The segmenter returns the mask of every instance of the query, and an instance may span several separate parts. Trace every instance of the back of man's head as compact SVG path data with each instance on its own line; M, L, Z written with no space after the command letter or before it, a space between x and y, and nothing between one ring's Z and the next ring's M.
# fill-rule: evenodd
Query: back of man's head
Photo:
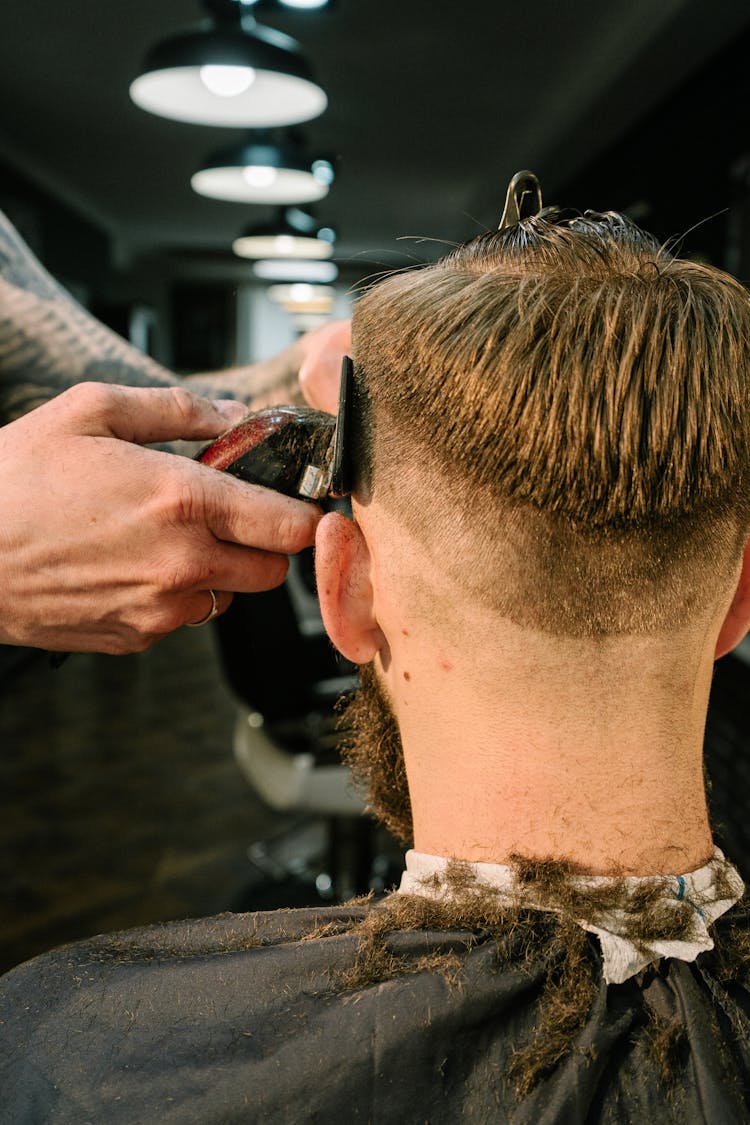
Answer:
M466 598L532 629L575 637L658 632L687 623L736 573L750 518L750 303L740 283L714 268L673 257L622 215L611 213L567 218L551 209L508 230L482 235L429 268L391 276L360 299L354 317L359 478L355 498L374 502L440 561L447 575Z

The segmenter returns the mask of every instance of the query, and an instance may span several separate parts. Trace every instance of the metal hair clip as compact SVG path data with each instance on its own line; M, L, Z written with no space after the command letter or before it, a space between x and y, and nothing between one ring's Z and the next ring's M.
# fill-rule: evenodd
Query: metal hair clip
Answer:
M536 175L529 170L523 170L516 173L510 181L506 195L504 208L498 230L502 230L518 223L523 219L536 214L542 210L542 195L540 183Z
M196 458L201 463L229 473L243 480L270 488L287 495L305 499L316 500L329 495L345 496L351 489L351 474L347 446L350 424L353 366L350 357L343 357L338 419L309 407L295 406L276 406L252 413L201 451Z

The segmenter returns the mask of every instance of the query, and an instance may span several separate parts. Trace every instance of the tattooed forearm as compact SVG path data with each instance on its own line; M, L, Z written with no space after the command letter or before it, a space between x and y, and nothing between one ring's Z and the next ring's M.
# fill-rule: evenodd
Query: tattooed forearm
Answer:
M186 382L193 390L217 397L236 397L248 402L259 396L264 400L284 401L285 385L295 383L301 355L295 345L274 360L231 371L180 379L101 324L85 310L44 269L4 215L0 211L0 424L6 423L80 381L91 380L141 386L168 386Z
M35 293L40 298L51 299L60 288L38 261L4 214L0 210L0 276L9 284L17 289Z
M43 268L4 215L0 211L0 421L7 422L74 384L87 379L170 386L177 381L170 373L107 329L86 312Z
M298 380L298 374L304 355L304 345L298 341L273 358L244 367L240 367L214 373L207 373L188 376L185 381L192 388L214 396L221 395L223 389L231 389L232 395L250 403L255 409L280 403L303 402Z

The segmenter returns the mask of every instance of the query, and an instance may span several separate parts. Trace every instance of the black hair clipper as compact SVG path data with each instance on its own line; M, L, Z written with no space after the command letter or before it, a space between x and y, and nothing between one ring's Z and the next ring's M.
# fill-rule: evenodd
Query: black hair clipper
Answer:
M251 414L200 452L196 458L201 463L229 473L243 480L266 487L290 496L310 500L317 500L327 496L345 496L351 491L351 476L347 453L350 419L353 366L350 357L343 357L338 417L303 406L274 406Z

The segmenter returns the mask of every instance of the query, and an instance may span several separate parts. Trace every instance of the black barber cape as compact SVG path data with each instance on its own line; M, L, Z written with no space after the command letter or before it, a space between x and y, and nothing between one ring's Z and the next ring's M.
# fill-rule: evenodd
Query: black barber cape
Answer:
M734 1125L750 1120L750 994L745 986L727 980L715 953L702 954L695 963L661 961L620 986L602 983L597 939L584 938L594 973L594 993L582 1024L569 1033L569 1051L518 1101L509 1077L515 1052L535 1029L549 976L550 949L517 965L498 966L496 946L477 931L406 930L388 935L386 956L410 959L421 968L388 979L387 964L373 983L345 986L360 941L354 932L334 932L365 917L368 905L227 916L144 928L67 946L20 966L0 979L0 1122L4 1125L87 1125L287 1124L299 1122L454 1125L465 1122L555 1123L600 1122ZM750 930L736 908L716 924L715 934L731 920L735 937Z

